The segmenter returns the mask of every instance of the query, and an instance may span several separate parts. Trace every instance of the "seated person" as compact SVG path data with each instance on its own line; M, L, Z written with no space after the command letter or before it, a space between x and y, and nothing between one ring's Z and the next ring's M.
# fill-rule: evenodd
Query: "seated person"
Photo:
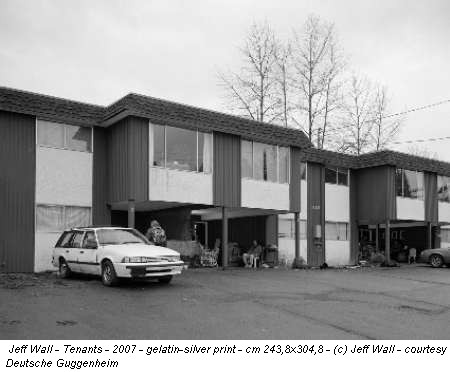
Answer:
M255 259L259 259L261 256L263 250L256 240L253 240L252 244L248 251L248 252L243 254L242 257L245 267L249 268L255 265Z

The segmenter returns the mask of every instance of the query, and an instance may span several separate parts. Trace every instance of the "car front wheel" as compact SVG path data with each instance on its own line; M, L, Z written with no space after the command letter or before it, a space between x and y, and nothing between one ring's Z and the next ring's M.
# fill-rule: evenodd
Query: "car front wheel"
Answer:
M158 278L158 281L163 284L167 284L170 283L173 277L174 276L166 276Z
M102 268L101 275L103 285L108 286L113 286L117 284L118 283L118 279L113 265L111 261L106 261L102 264Z
M432 267L437 268L441 267L443 265L444 261L442 257L443 256L437 255L432 255L430 258L430 265L431 263Z
M61 258L59 262L59 276L62 278L66 278L70 277L72 273L65 259Z

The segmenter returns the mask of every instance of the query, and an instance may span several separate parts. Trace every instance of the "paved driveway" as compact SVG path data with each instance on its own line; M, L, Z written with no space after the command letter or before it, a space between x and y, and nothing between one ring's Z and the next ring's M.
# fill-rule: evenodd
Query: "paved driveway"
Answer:
M450 268L434 269L427 266L406 267L397 268L333 270L295 270L267 269L258 271L239 269L225 271L210 269L188 270L167 286L151 282L127 283L115 288L104 288L98 279L81 277L63 281L52 274L33 276L0 276L0 338L9 339L335 339L448 339L450 335Z

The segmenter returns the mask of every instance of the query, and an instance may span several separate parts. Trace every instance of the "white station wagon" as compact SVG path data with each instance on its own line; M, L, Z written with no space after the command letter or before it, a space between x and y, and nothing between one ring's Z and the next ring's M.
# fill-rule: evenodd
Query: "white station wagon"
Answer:
M83 227L64 231L54 247L52 261L54 266L58 267L61 278L66 278L73 272L100 275L104 285L111 286L117 284L120 278L156 278L162 283L169 283L174 275L181 274L184 264L178 252L168 248L152 245L140 232L130 228L104 227Z

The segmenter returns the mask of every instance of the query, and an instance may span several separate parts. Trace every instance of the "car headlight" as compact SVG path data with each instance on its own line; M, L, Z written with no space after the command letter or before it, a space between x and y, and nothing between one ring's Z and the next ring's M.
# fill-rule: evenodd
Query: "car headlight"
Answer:
M150 257L138 256L135 256L131 257L124 257L122 260L123 263L139 263L158 262L159 260L160 259Z

